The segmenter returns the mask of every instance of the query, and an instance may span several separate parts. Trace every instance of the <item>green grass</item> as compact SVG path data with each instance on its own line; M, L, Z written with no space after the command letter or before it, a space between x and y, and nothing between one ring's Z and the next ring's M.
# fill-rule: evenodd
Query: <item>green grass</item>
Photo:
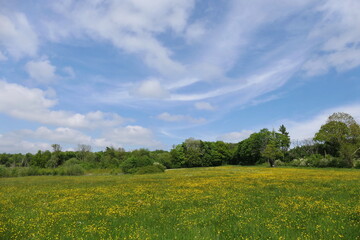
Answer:
M0 178L0 239L222 239L360 239L360 171L351 169L308 169L286 168L246 167L229 166L225 167L169 170L162 174L138 175L47 176L10 178Z

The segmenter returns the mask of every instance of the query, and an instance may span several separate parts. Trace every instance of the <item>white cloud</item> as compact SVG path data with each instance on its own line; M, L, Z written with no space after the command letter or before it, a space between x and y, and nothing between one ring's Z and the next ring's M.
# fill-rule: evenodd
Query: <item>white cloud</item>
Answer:
M313 138L316 132L318 132L321 126L326 123L328 117L332 114L336 112L344 112L349 114L353 116L358 123L360 123L360 104L353 104L349 105L341 106L325 110L309 119L302 121L291 121L287 120L284 121L289 133L291 138L295 140L301 140L306 139Z
M161 143L155 140L153 134L151 130L140 126L132 126L130 125L125 127L113 129L105 133L102 140L100 138L98 141L98 145L101 140L105 144L111 143L109 145L122 146L130 146L135 147L133 146L150 147L157 147L161 146Z
M301 11L307 7L312 0L294 1L278 0L275 5L273 1L255 0L250 4L245 1L228 1L229 5L229 10L223 19L206 32L205 40L202 47L202 53L195 58L193 63L192 70L196 76L202 79L222 79L227 72L231 70L238 61L242 54L246 54L249 49L254 48L258 43L263 44L267 41L260 41L264 36L256 37L259 30L268 24L276 21L281 22L288 16L295 12Z
M210 104L211 103L205 102L196 102L195 105L196 109L201 110L206 110L211 111L215 110L215 107Z
M169 122L188 122L196 124L200 124L205 122L207 121L203 118L194 118L190 116L182 115L173 115L166 112L163 113L157 116L158 119Z
M25 153L29 152L33 153L37 152L39 150L47 150L51 149L51 145L47 143L43 142L33 142L24 140L19 136L16 134L9 133L11 134L0 134L0 152L13 153L20 153L18 152Z
M360 65L360 49L352 48L346 48L346 49L335 51L331 53L313 58L304 64L304 68L307 72L307 75L312 76L323 74L327 73L331 67L334 67L338 72L345 71L349 70L356 67Z
M244 130L240 132L232 132L224 134L218 137L217 140L221 140L225 142L236 143L237 143L249 137L253 132L254 131L248 130Z
M33 30L25 15L21 13L15 13L9 16L0 14L0 46L3 46L6 50L8 54L17 59L26 56L33 56L36 54L38 47L38 41L36 33Z
M263 69L259 70L255 73L250 76L243 79L239 79L234 85L234 82L225 86L203 93L185 94L172 94L170 99L174 101L195 101L213 98L237 92L241 92L244 94L238 99L242 99L242 103L258 96L276 89L282 86L292 75L295 72L302 62L302 57L296 56L289 56L289 58L281 59L275 62L271 65Z
M360 17L357 10L360 9L360 2L356 0L345 0L340 2L335 0L328 0L325 4L318 8L318 10L323 16L322 20L313 30L310 35L310 40L320 42L321 52L313 57L304 65L304 69L309 76L327 73L330 68L334 68L338 71L345 71L356 67L360 65L360 31L356 26L360 26Z
M48 60L41 60L37 61L30 61L26 63L25 68L30 77L40 83L49 83L54 81L57 77L55 73L56 69L56 67L51 64Z
M56 105L57 101L53 99L49 99L46 97L47 93L37 88L29 88L16 84L0 80L0 112L4 113L13 117L37 122L45 124L49 124L59 126L82 128L95 128L116 126L124 122L124 118L114 113L106 113L99 111L90 112L86 114L74 113L66 111L56 110L57 111L50 109Z
M34 131L30 130L23 130L17 131L17 135L18 134L23 138L30 138L42 140L49 141L52 143L58 143L75 144L73 145L82 144L92 144L92 138L75 129L61 127L56 129L52 130L46 127L40 127Z
M6 133L4 134L0 134L0 152L15 153L25 153L29 152L34 153L40 150L51 150L51 144L56 143L65 146L70 150L69 146L76 146L79 144L85 144L94 147L95 149L109 147L109 146L133 148L138 147L161 147L161 143L155 140L151 130L140 126L127 126L125 127L115 128L104 132L102 137L98 138L89 136L80 131L75 129L62 127L54 129L50 129L46 127L40 127L35 130L24 129Z
M140 97L147 98L152 98L159 99L168 97L169 95L168 91L162 86L159 80L155 79L150 79L140 83L140 85L132 92L136 95Z
M121 1L111 0L104 2L89 0L78 2L80 1L67 1L55 2L52 7L59 16L58 20L48 24L49 34L52 39L59 39L67 37L90 37L96 40L105 40L110 42L115 46L128 52L140 55L146 63L148 65L156 69L162 73L178 73L183 71L183 66L179 63L171 59L172 52L167 48L157 39L156 35L170 30L177 34L181 34L186 27L188 18L195 1L193 0L175 0L171 1L163 0L146 1L140 0L135 1L131 0L127 0Z

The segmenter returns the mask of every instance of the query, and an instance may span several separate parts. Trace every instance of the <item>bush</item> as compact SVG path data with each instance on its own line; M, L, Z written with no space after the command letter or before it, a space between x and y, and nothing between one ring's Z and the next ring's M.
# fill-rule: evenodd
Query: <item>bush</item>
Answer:
M157 173L161 173L165 171L165 167L163 165L159 164L155 164L151 165L138 168L136 172L136 174L146 174Z
M74 165L66 166L56 169L58 170L54 172L58 173L56 174L59 175L76 176L80 175L84 175L85 171L84 168L77 164Z
M305 158L306 160L306 166L314 167L318 167L320 165L320 161L324 158L322 155L318 154L313 154ZM321 164L327 164L327 163L326 159L324 162L323 160ZM324 165L323 167L325 167Z
M26 168L18 168L16 172L16 175L13 176L36 176L41 175L38 167L28 167Z
M70 159L64 162L63 166L71 166L76 165L81 163L81 161L76 158L70 158Z
M360 159L355 159L354 162L354 168L360 169Z
M134 157L136 156L131 156L121 164L122 171L125 173L136 173L139 168L147 166L151 166L153 163L153 161L147 156L142 156Z
M10 173L9 169L3 166L0 166L0 177L10 177Z
M316 167L323 168L328 167L341 168L345 168L349 167L347 161L341 158L330 156L331 155L323 156L318 154L314 154L312 155L311 155L306 158L295 159L289 163L289 165L297 167Z
M43 168L39 169L39 175L55 175L55 169L50 169Z
M286 163L280 160L275 160L275 164L274 162L275 166L285 166L286 164Z
M299 158L301 159L295 159L288 164L291 166L300 167L304 167L309 166L307 159L303 158Z
M50 175L84 175L85 172L83 168L79 165L74 164L76 165L65 166L57 168L45 169L43 169L35 167L24 167L8 168L1 166L0 167L0 177L12 177L29 176Z

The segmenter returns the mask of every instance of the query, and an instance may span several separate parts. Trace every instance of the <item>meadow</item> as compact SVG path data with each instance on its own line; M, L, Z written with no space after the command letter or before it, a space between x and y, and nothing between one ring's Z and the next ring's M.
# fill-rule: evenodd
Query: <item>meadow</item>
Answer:
M322 169L282 168L226 166L222 167L168 170L163 174L140 175L116 175L48 176L5 178L0 179L0 239L222 239L360 239L360 171L355 169Z

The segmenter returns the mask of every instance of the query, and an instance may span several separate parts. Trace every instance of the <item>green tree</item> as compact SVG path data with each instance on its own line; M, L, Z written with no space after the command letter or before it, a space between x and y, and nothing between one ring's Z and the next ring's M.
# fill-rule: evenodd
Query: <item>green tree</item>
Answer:
M193 138L188 138L190 139L186 139L183 145L185 156L185 163L183 167L197 167L204 166L203 159L204 152L203 149L203 144L201 140L197 140Z
M139 149L131 152L130 156L121 164L121 167L124 173L135 173L139 168L152 165L154 163L154 159L151 158L150 151L146 149Z
M279 147L277 143L275 138L271 139L270 139L263 152L262 151L262 156L268 160L270 167L274 167L276 165L274 164L276 159L283 157L283 152Z
M286 127L283 125L281 125L279 129L280 134L279 139L280 147L284 155L288 150L290 146L290 142L291 143L289 134L286 130Z
M171 163L172 167L177 168L181 167L185 165L185 152L183 144L179 144L175 146L174 145L170 152L171 156Z
M62 148L61 147L59 144L52 144L53 151L49 160L46 164L47 167L51 167L53 168L57 167L62 164L62 159L60 155L61 153Z
M325 124L321 126L320 130L315 134L314 140L324 142L333 146L337 151L342 158L347 162L349 167L353 167L353 160L360 148L360 127L358 123L354 119L352 116L346 113L338 112L340 113L335 113L330 116Z
M93 160L92 157L91 146L89 145L83 144L79 144L78 146L77 153L76 157L81 161L86 162L84 161L89 161Z
M264 128L265 129L260 130L260 132L251 134L250 137L242 141L238 144L238 147L234 157L233 163L243 165L253 165L255 164L264 162L266 160L262 155L262 153L266 147L270 138L271 138L271 133L268 129Z
M46 165L49 160L50 160L51 156L51 152L47 150L43 152L40 150L34 155L33 156L30 162L31 167L32 166L36 166L41 168L45 168Z

